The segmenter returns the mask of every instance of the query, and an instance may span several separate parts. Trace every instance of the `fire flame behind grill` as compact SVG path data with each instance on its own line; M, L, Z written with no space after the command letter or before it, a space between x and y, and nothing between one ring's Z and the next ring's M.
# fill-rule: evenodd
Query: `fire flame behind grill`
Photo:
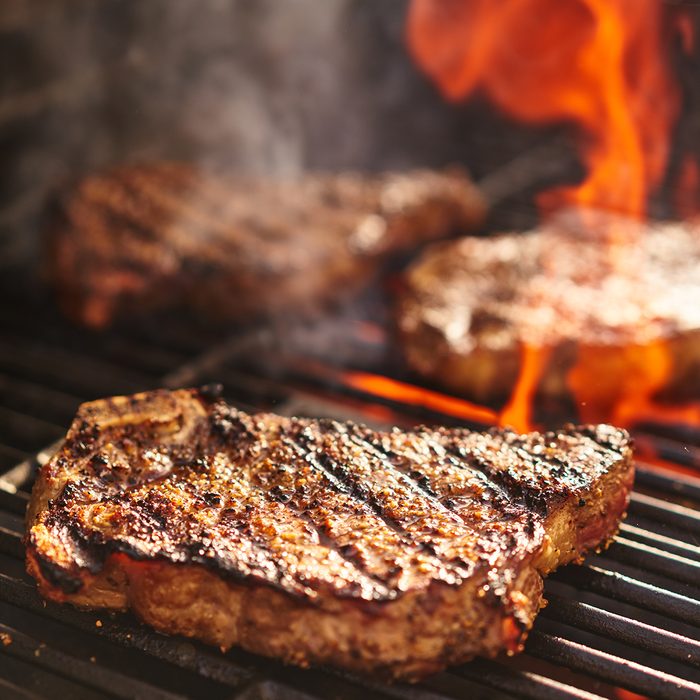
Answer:
M671 66L672 45L678 42L686 53L694 50L693 26L682 12L658 0L524 0L496 3L485 0L413 0L409 11L406 34L408 46L418 65L428 74L448 101L461 101L477 91L486 95L495 105L518 122L536 125L564 122L575 125L579 153L588 173L580 184L543 191L537 198L544 215L564 206L578 206L583 225L592 226L585 208L612 210L637 219L645 217L649 196L661 186L667 173L672 132L681 110L681 92ZM569 372L567 384L578 408L578 418L587 422L605 420L628 427L641 420L681 421L700 425L700 406L664 407L654 398L668 383L673 369L671 354L664 339L643 346L583 347ZM551 353L545 347L523 345L521 370L509 402L499 414L499 421L523 430L534 427L532 407L538 384ZM692 196L698 181L698 163L688 155L680 168L676 201L680 214L696 214ZM625 275L624 247L633 228L611 225L604 231L611 268L619 275ZM601 387L600 368L625 367L624 372Z
M660 0L578 0L563 3L556 0L531 0L497 3L486 0L452 0L445 2L414 0L409 16L407 41L417 61L450 100L461 100L479 88L499 107L517 120L537 125L569 120L578 128L581 154L589 172L583 182L570 188L559 188L542 194L542 204L551 209L571 204L612 209L640 218L645 212L647 195L661 183L666 170L671 130L679 114L680 93L668 64L670 28Z
M413 407L468 422L478 426L498 425L516 427L515 421L521 417L512 413L512 404L499 411L419 386L377 374L350 371L341 373L335 378L351 390L357 392L368 400L374 398L398 407ZM696 476L700 466L700 407L696 405L670 410L662 422L656 413L647 422L640 416L638 421L628 425L635 435L637 452L646 462L666 470ZM683 453L676 448L668 454L664 447L663 433L682 434L686 440L690 430L691 440L698 441L698 446L685 446ZM634 429L638 426L659 433L658 437L650 440L647 433L638 434ZM389 424L400 422L395 414L388 410L381 418ZM529 414L525 417L529 422L525 430L547 427L535 424Z

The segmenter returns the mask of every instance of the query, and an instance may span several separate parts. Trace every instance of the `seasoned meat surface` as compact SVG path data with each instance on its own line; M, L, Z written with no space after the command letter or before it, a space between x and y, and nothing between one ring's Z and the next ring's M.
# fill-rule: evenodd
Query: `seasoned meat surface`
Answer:
M62 202L48 240L48 269L63 309L78 322L102 328L118 318L160 309L186 307L220 321L311 311L366 287L391 255L412 250L420 244L472 229L482 221L485 202L462 170L378 174L310 174L294 180L263 180L216 177L179 162L122 166L84 179Z
M508 430L474 431L421 427L411 431L379 432L358 424L242 413L207 390L156 391L83 404L60 451L40 471L28 513L27 566L47 598L89 607L130 608L159 630L197 637L225 648L234 645L301 665L325 663L395 678L414 679L476 655L519 649L541 603L542 575L611 539L627 506L633 471L628 434L608 426L571 427L556 433L520 435Z
M397 307L400 342L408 365L416 372L480 402L497 403L507 399L520 373L525 348L548 354L537 392L544 399L563 399L578 390L578 398L588 405L587 420L610 420L613 403L650 379L649 370L659 372L667 361L670 370L657 388L677 397L700 383L700 238L700 228L696 223L647 225L604 214L570 212L527 234L506 234L486 239L468 238L431 245L408 270Z

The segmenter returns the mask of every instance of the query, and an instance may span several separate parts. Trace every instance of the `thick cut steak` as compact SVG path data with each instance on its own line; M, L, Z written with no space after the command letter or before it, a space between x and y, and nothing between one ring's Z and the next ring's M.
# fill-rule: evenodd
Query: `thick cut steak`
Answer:
M567 428L555 433L519 435L506 429L487 432L421 427L411 431L378 432L358 424L243 413L220 400L212 389L153 392L83 404L60 451L41 469L29 506L27 544L27 567L48 599L96 608L130 609L159 630L196 637L226 649L234 644L299 665L326 664L411 680L472 657L519 649L542 602L543 575L610 541L627 506L633 473L628 433L605 425Z
M47 269L63 309L75 320L99 328L117 319L159 309L187 307L205 316L224 321L293 312L300 315L346 298L370 283L387 260L427 242L472 229L483 219L485 204L480 194L462 170L372 174L308 174L293 180L262 180L215 177L186 164L159 163L125 166L86 178L60 203L48 239Z
M406 272L404 288L398 301L399 340L408 365L418 373L482 403L498 403L507 400L521 371L525 348L548 353L547 363L539 378L537 395L542 402L566 402L572 395L583 404L587 420L609 420L619 399L639 392L639 386L653 386L664 398L697 398L700 375L700 227L697 223L669 224L643 224L608 215L584 212L583 226L579 215L572 211L530 233L501 235L486 239L469 238L431 245Z

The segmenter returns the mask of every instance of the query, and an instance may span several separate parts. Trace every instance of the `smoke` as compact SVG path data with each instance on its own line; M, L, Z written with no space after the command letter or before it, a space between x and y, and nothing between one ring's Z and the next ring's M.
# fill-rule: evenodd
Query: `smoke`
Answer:
M181 158L209 168L288 178L309 169L371 170L464 163L479 175L490 172L538 140L540 134L518 130L485 113L482 105L447 105L411 62L403 44L407 0L285 0L193 0L134 3L120 1L56 0L48 4L7 0L0 4L0 54L7 69L0 79L0 135L3 163L0 179L0 250L26 255L36 252L41 219L48 198L82 175L120 162Z

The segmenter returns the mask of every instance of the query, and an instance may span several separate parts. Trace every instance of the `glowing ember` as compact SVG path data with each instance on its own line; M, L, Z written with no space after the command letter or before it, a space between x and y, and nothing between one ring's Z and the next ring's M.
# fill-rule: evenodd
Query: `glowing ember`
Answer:
M408 20L408 44L416 60L450 100L460 100L480 88L504 111L524 123L541 124L568 121L579 126L582 156L589 174L580 185L547 193L541 200L547 209L571 202L621 211L633 216L643 216L648 193L659 185L665 173L669 148L669 134L679 112L680 97L666 59L663 6L661 0L530 0L496 2L489 0L412 0Z

